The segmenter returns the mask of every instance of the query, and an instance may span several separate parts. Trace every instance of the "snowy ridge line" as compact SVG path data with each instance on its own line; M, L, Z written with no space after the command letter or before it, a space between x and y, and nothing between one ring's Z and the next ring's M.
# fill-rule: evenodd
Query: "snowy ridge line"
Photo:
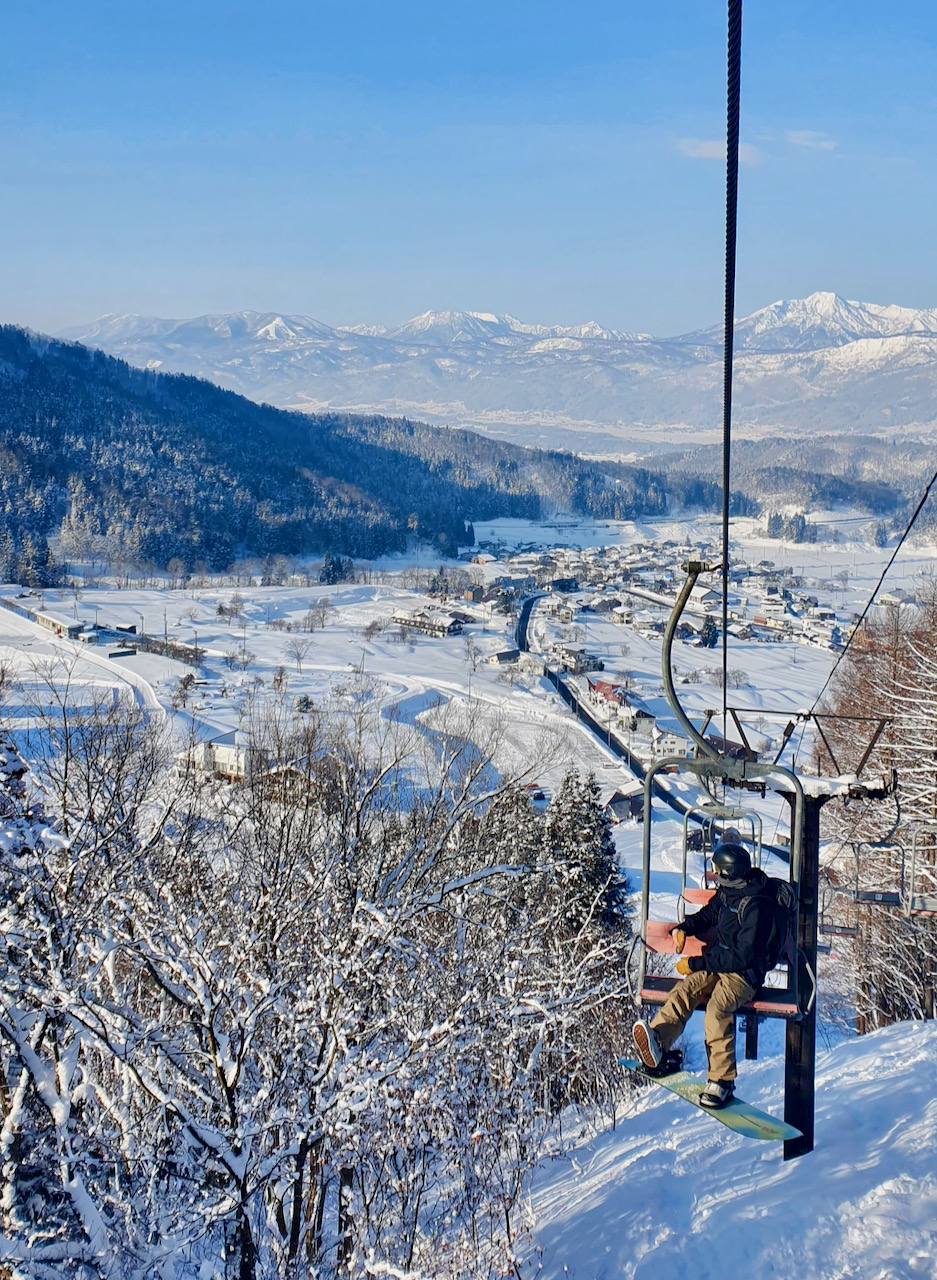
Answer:
M245 312L180 319L111 314L58 335L108 352L140 368L197 375L258 401L308 412L345 412L413 417L440 425L459 425L529 446L609 451L644 440L672 440L674 432L708 436L717 417L722 378L722 325L664 338L612 329L596 323L545 326L484 312L427 312L393 328L364 324L333 326L306 316ZM933 408L937 371L937 311L850 301L828 292L817 292L804 299L776 302L734 322L736 375L733 402L738 425L753 431L892 433L898 427L931 433L937 425Z

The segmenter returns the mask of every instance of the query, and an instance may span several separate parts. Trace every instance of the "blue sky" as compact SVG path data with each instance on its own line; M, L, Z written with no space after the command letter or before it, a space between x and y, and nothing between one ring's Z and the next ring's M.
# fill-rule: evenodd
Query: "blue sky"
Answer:
M395 323L430 307L501 311L544 323L598 322L667 335L718 321L721 309L723 175L718 142L724 131L724 7L720 0L593 1L517 0L254 3L35 0L6 8L0 58L2 320L53 330L114 310L176 317L246 308L304 313L332 323ZM744 33L738 312L824 288L867 301L937 307L937 6L912 0L890 6L858 0L746 0Z

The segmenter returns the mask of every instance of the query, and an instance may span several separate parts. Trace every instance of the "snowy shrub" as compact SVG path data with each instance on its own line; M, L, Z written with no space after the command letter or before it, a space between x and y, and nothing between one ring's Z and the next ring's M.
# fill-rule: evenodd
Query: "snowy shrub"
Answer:
M98 705L78 714L47 716L25 787L13 751L2 756L0 1040L0 1211L4 1268L14 1277L263 1277L379 1274L490 1275L511 1267L526 1175L559 1141L559 1117L609 1098L617 1078L627 921L611 844L594 783L569 775L545 819L534 812L521 788L497 779L491 770L492 739L474 744L439 723L431 736L376 715L362 696L340 715L292 717L287 698L269 700L250 726L255 764L242 787L222 786L187 766L172 768L165 731L133 706Z

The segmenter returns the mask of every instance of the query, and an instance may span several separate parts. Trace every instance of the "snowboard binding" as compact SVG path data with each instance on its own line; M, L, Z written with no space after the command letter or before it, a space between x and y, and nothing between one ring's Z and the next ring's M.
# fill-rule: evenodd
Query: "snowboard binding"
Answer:
M682 1069L683 1059L683 1052L679 1050L671 1050L664 1053L659 1064L655 1067L642 1065L642 1073L653 1078L661 1078L678 1072Z

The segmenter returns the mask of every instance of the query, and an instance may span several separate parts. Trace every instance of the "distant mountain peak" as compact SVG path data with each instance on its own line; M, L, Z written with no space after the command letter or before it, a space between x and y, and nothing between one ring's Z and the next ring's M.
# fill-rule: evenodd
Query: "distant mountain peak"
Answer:
M906 308L894 305L883 306L846 299L831 291L817 291L801 299L779 300L735 321L735 343L737 350L768 353L778 352L816 351L838 347L867 338L891 338L903 335L937 333L937 311ZM678 343L722 344L722 325L680 336Z
M542 325L487 310L427 310L395 327L362 324L330 326L309 316L249 310L182 320L111 314L62 336L101 348L138 366L195 374L258 400L289 407L376 412L475 427L553 447L612 448L626 431L678 434L709 429L718 414L717 398L722 379L722 325L666 339L620 332L593 321L572 325ZM888 430L937 423L937 311L854 301L825 289L805 297L775 301L736 321L737 373L734 400L738 425L759 430Z

